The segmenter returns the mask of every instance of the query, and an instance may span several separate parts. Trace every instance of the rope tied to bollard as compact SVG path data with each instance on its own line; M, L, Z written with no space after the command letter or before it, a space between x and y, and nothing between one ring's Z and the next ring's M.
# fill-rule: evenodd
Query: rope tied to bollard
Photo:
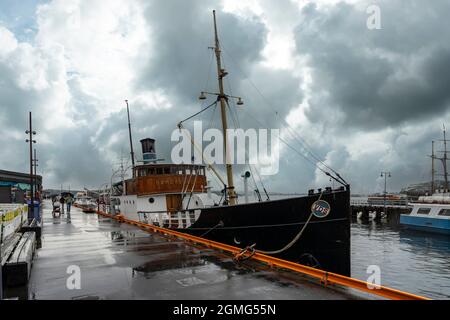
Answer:
M326 270L325 273L320 281L321 285L322 283L324 287L327 287L328 283L328 273Z
M236 262L248 260L254 256L256 252L255 248L254 248L256 244L253 244L253 245L243 248L240 252L235 254L233 258L234 261Z

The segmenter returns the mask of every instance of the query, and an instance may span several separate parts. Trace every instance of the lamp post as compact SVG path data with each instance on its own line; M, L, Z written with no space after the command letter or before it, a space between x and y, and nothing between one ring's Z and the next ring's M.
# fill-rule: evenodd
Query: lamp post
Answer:
M32 131L32 114L33 113L29 112L29 129L24 132L29 135L29 139L26 140L27 143L29 143L29 147L30 167L30 206L28 210L28 221L30 224L34 217L34 184L33 179L34 181L33 162L33 143L36 143L36 140L33 140L33 135L36 135L36 131Z
M387 180L388 176L390 178L392 173L383 171L382 173L381 171L381 177L384 177L384 214L386 214L386 205L387 187Z
M34 195L36 199L37 195L37 194L39 190L38 180L37 173L38 161L36 151L36 149L34 149L34 157L33 161L34 167L34 180L35 190Z

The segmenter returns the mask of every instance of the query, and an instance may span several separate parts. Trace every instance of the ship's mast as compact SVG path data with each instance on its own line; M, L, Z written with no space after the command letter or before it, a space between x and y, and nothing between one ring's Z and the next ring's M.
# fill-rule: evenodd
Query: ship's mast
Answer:
M444 124L443 126L443 140L438 140L442 142L443 142L444 147L444 151L438 151L439 153L443 153L443 156L441 157L434 156L434 159L437 159L441 161L443 166L443 174L439 176L444 176L444 192L449 192L448 172L447 166L448 156L449 151L447 149L447 142L450 140L447 140L446 135L446 129Z
M432 173L431 190L431 195L435 194L434 193L435 187L435 170L434 161L435 159L434 144L436 142L432 141L432 152L431 156L432 162L432 168L431 175Z
M131 151L130 152L132 164L132 173L133 179L135 176L135 169L134 171L135 165L135 160L133 146L132 138L131 127L130 117L128 100L125 100L127 108L128 123L129 137L130 143L130 147Z
M217 29L215 10L213 12L214 22L215 44L214 48L216 57L218 78L219 88L219 93L218 98L220 102L222 123L223 131L223 139L224 149L226 160L226 166L228 186L227 186L229 197L229 205L236 205L236 194L234 188L233 173L232 164L230 163L232 159L229 158L229 150L227 134L227 128L226 101L227 97L224 92L223 79L228 73L221 67L221 53L220 46Z
M445 187L447 193L449 190L448 180L447 165L447 159L448 161L447 155L448 151L447 150L447 146L446 131L445 124L443 127L443 132L444 140L443 138L444 146L444 150L443 152L444 154L442 159L444 171Z

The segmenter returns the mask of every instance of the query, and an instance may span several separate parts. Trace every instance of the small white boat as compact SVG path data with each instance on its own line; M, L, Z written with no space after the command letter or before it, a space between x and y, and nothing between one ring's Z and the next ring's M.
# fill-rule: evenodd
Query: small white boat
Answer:
M90 197L86 196L79 197L76 201L77 206L81 208L84 213L92 213L96 211L97 207L97 205L95 201Z
M404 214L400 216L400 224L408 228L419 230L446 234L450 235L450 193L444 193L440 194L434 194L431 196L420 197L418 202L410 203L413 207L410 214Z

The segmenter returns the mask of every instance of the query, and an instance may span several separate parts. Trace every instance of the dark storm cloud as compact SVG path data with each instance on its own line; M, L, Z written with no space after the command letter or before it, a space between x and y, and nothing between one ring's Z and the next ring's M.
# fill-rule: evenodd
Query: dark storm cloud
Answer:
M211 3L204 1L171 1L167 2L155 1L148 5L145 14L152 33L153 48L146 68L143 69L136 85L139 89L162 89L174 105L179 120L199 110L200 105L197 99L201 90L218 92L215 59L212 59L213 51L207 48L214 45L212 10L217 8L217 21L222 49L222 63L229 73L225 80L225 90L230 94L245 97L247 111L257 114L267 127L273 127L274 111L266 106L267 101L276 102L276 109L281 117L285 117L290 109L301 103L300 80L296 78L288 71L273 70L260 65L263 59L261 55L267 39L267 28L256 16L243 17L220 11L220 2ZM253 121L249 124L244 116L241 125L245 127L261 126ZM260 97L260 92L264 92L264 97Z
M254 16L243 17L221 11L221 3L176 1L164 2L157 1L148 5L145 14L152 36L153 47L146 67L141 71L141 75L135 85L142 90L153 89L163 90L174 107L167 110L146 110L145 106L133 108L134 128L139 128L139 132L134 134L136 141L146 135L157 139L157 153L169 161L171 149L174 144L170 140L170 135L179 121L200 110L201 106L197 99L200 91L218 92L215 61L212 50L207 48L214 45L212 9L217 9L217 21L222 50L222 63L229 73L225 80L226 93L243 97L246 106L236 108L235 103L230 103L234 111L228 114L230 127L255 128L279 128L288 113L302 102L301 81L288 70L274 70L263 65L262 51L266 44L268 30L259 18ZM212 127L221 128L219 109L213 114L212 110L195 118L203 121L204 130L212 123ZM234 174L239 175L245 168L237 165ZM276 176L281 182L288 173L286 169L283 175ZM193 119L184 125L191 129ZM290 165L296 167L295 161L291 161ZM235 178L237 184L241 184L240 179ZM240 120L235 122L236 114ZM214 98L210 97L208 101L212 102ZM222 171L222 166L218 166L218 170Z
M381 11L382 30L369 30L366 26L367 15L363 3L358 6L340 3L325 10L321 10L313 4L306 7L302 13L302 23L296 28L296 43L299 54L307 55L314 79L313 91L317 94L311 101L312 106L308 116L315 121L327 114L327 108L337 108L343 112L345 119L343 124L366 129L375 129L390 125L394 126L405 122L432 118L443 114L450 106L450 92L447 85L450 79L450 50L449 37L450 23L445 14L450 11L450 3L446 1L435 1L431 4L423 1L378 1Z
M215 78L215 64L210 64L212 51L208 48L214 45L212 9L221 5L217 2L197 1L154 1L147 5L145 13L152 35L153 48L147 67L143 71L138 85L143 88L163 88L178 101L184 103L195 101L200 91L204 89L208 74ZM261 59L260 52L265 44L266 30L264 24L255 17L242 18L218 10L217 14L219 34L223 47L235 60L239 68L247 70L250 65Z

